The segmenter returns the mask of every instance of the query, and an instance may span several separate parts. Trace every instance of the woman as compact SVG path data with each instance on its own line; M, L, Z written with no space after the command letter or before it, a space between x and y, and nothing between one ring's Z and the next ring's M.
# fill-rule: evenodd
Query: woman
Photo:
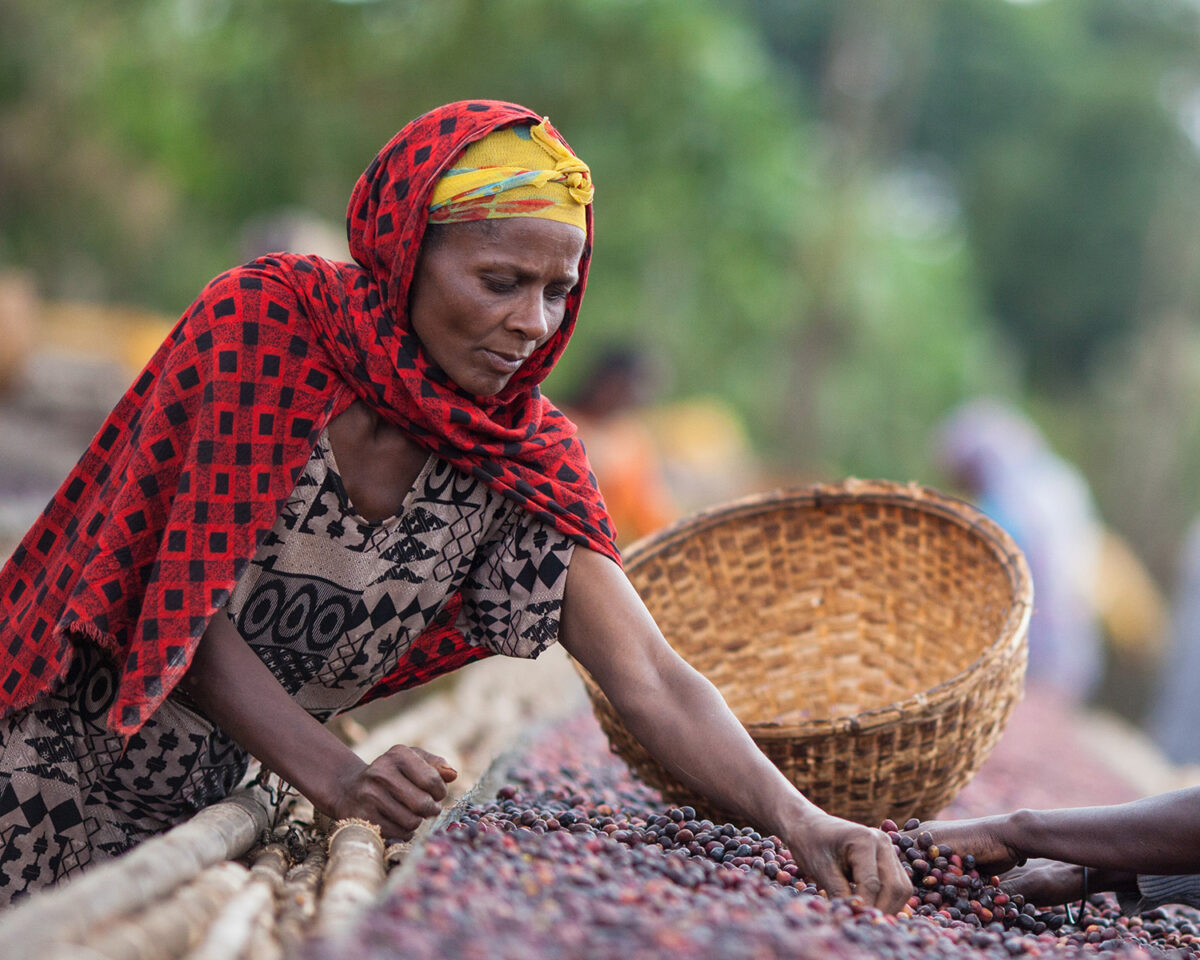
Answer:
M532 657L557 639L593 674L637 737L686 783L786 840L806 873L832 894L855 893L887 910L899 909L910 891L885 834L827 816L801 796L756 748L711 685L673 654L620 569L612 529L573 426L538 390L571 335L584 289L592 237L590 172L544 119L514 104L475 100L442 106L410 123L388 143L358 181L347 212L352 265L287 254L261 258L212 280L117 407L0 577L0 688L7 699L0 776L3 897L19 896L133 844L229 793L254 755L333 817L362 816L399 839L436 811L452 773L439 758L401 745L365 765L320 722L343 710L494 653Z
M1191 787L1115 805L1059 810L1021 810L1013 813L970 820L925 823L918 829L930 832L936 843L949 845L959 855L975 855L980 873L1003 874L1002 883L1007 892L1023 894L1030 902L1048 905L1064 903L1092 892L1115 891L1127 911L1144 910L1166 903L1186 903L1200 908L1200 787Z

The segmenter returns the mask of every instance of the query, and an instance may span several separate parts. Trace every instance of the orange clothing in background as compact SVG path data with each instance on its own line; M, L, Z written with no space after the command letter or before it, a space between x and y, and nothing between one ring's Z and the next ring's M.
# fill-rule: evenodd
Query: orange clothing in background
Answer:
M679 515L667 486L655 442L649 430L634 416L620 414L599 419L568 411L578 428L610 516L615 523L619 545L624 546L662 527Z

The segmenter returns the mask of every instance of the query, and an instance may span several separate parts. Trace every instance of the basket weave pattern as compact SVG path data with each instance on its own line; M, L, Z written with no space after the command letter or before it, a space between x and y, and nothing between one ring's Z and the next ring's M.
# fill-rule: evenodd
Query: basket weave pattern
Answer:
M1025 560L1007 533L972 507L928 488L877 481L851 481L755 496L695 514L635 544L626 552L625 570L672 647L715 684L761 749L807 797L832 814L875 826L886 818L931 817L967 783L994 745L1023 689L1032 588ZM668 801L713 808L673 778L634 739L594 681L580 668L593 708L613 747L641 779L661 790Z

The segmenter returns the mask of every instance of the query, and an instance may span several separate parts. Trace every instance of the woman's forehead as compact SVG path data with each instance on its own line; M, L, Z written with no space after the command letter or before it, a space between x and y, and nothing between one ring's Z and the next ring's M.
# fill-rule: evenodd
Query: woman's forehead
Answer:
M431 225L426 235L426 251L442 248L459 256L473 258L502 256L516 260L560 260L575 265L583 255L586 239L584 232L577 227L557 221L535 218L507 218L458 223Z

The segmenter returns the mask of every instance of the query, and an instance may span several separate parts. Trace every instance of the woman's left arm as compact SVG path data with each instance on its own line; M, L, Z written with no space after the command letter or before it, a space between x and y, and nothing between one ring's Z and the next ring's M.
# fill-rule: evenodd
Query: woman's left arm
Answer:
M611 560L586 548L576 546L568 572L561 627L561 643L597 682L632 733L660 763L682 782L716 804L783 838L803 874L836 897L856 894L871 904L894 913L911 897L912 888L885 833L825 814L796 789L758 748L713 685L672 651L624 573Z

